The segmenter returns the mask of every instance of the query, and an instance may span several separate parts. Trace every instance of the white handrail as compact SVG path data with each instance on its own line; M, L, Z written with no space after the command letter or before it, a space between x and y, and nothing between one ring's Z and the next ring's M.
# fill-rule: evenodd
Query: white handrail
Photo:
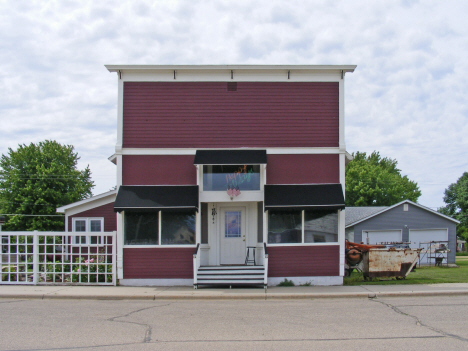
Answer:
M266 243L264 242L263 258L264 266L264 288L267 289L268 283L268 256Z
M194 279L193 277L194 283L194 289L197 289L197 277L198 269L200 266L200 262L199 251L200 243L198 243L194 254L193 255L193 265Z

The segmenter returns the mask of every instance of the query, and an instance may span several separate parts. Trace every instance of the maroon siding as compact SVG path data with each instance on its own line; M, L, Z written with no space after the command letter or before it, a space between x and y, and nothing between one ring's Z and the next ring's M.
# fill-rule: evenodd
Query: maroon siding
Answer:
M124 155L122 158L122 179L123 185L197 185L196 167L193 165L194 159L194 155Z
M339 183L339 155L335 154L297 154L293 155L290 154L286 155L267 155L267 184L301 184L324 183Z
M124 87L123 130L123 148L221 148L250 147L337 147L339 140L339 84L335 82L296 82L292 83L270 82L237 82L237 91L227 91L227 82L125 82Z
M113 202L108 204L97 207L68 217L68 231L73 231L73 227L72 218L84 218L93 217L104 218L104 232L117 231L116 214L113 207L114 203Z
M193 248L123 248L123 273L124 279L169 279L173 278L184 279L193 279Z
M310 276L339 276L339 245L332 246L287 246L277 247L269 246L267 250L269 255L268 266L268 277L287 277Z

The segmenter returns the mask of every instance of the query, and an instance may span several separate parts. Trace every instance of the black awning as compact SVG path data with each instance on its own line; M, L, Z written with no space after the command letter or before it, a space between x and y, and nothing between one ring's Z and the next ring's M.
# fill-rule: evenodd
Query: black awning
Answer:
M194 164L207 165L246 165L267 164L267 159L266 150L197 150L195 155Z
M341 184L315 184L313 185L265 185L264 189L265 203L265 210L294 208L299 209L344 209L345 205L342 187Z
M144 211L167 210L189 210L198 211L198 186L120 186L114 205L114 212L129 211Z

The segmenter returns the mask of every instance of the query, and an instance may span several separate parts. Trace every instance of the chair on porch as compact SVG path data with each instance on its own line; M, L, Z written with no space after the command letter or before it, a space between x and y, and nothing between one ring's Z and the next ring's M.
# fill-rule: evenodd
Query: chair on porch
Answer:
M254 246L247 246L247 250L245 262L245 265L248 265L253 264L255 267L256 265L256 247ZM252 251L252 255L250 254Z

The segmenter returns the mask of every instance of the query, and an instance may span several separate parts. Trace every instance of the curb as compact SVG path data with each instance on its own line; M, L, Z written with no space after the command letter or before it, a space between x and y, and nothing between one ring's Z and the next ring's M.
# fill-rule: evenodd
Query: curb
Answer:
M268 293L263 295L257 294L216 295L145 295L117 295L113 296L93 295L74 295L64 294L60 295L38 294L18 294L13 296L6 294L0 294L0 299L29 299L52 300L111 300L199 300L293 300L316 299L361 298L407 297L414 296L447 296L468 295L468 291L443 290L445 291L419 291L379 292L345 293L315 294L311 293L297 294L274 294L268 295Z

